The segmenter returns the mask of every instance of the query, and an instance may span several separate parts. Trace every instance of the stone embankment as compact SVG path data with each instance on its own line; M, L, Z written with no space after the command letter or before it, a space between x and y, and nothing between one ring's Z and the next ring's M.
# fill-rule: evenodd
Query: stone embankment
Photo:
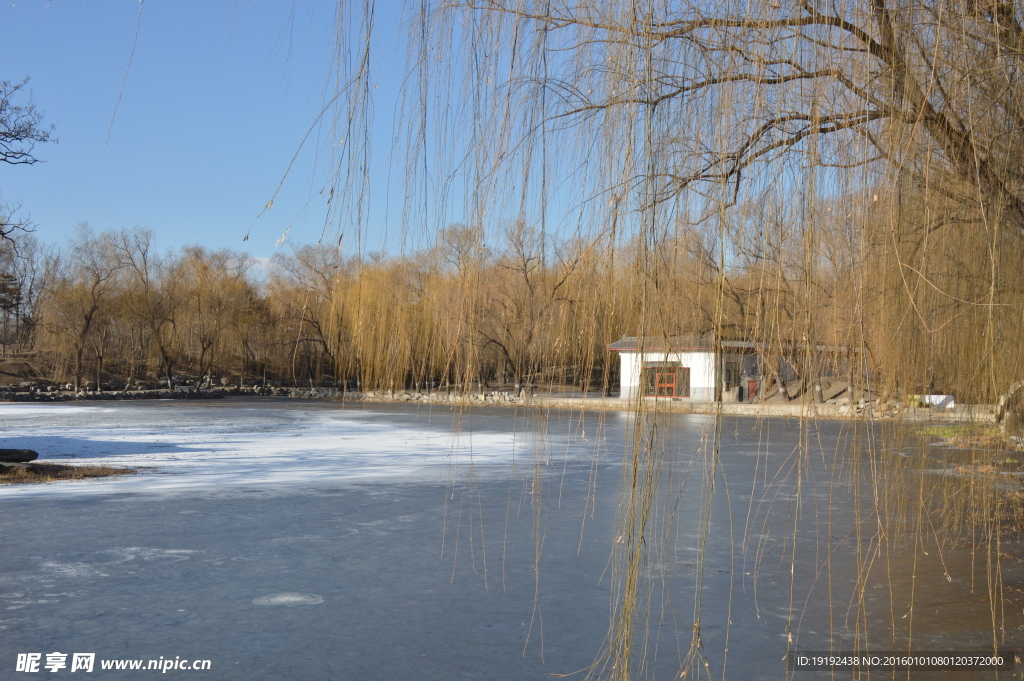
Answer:
M953 409L916 407L893 404L880 405L873 401L860 401L849 405L806 402L783 403L773 402L752 403L695 401L686 399L648 399L647 408L675 413L714 414L719 412L726 415L805 417L834 419L855 418L950 422L995 423L997 408L993 405L960 405ZM362 393L320 388L292 389L286 390L289 397L301 399L329 399L364 402L446 404L456 406L468 406L485 404L583 410L634 411L637 405L630 401L617 398L548 396L496 392L460 394L378 391Z
M70 391L53 391L39 390L17 391L0 389L0 402L52 402L75 401L110 401L147 399L218 399L226 396L228 391L221 389L179 390L99 391L81 391L77 393Z
M602 411L631 411L637 407L633 402L617 398L549 396L497 391L464 394L441 392L379 391L356 392L330 388L287 388L263 387L220 387L200 389L117 391L81 391L77 393L33 388L16 391L0 389L0 402L31 402L174 399L218 399L231 396L259 396L380 403L413 403L458 406L491 405ZM805 417L835 419L859 418L949 422L995 423L997 411L996 405L961 405L952 409L912 407L891 403L882 405L873 401L845 405L809 402L777 403L702 402L685 399L648 399L647 407L666 412L704 414L721 413L727 415Z
M355 401L400 402L421 402L459 404L486 403L501 404L514 404L526 401L537 402L525 396L517 397L509 393L490 393L461 395L440 393L370 391L365 393L329 388L238 387L186 388L153 390L99 391L84 390L77 392L38 388L5 389L0 386L0 402L110 401L148 399L218 399L231 396L258 396Z
M454 393L441 392L379 391L356 392L350 391L345 392L332 388L291 388L278 390L286 392L289 397L301 399L327 399L352 401L445 404L457 405L486 404L506 405L543 404L544 398L527 396L525 391L517 395L512 392Z

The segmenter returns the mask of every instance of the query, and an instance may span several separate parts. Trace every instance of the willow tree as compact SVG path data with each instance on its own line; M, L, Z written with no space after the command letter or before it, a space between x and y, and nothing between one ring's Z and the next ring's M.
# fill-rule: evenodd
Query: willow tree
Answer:
M400 136L407 162L403 223L438 229L452 211L472 229L495 235L517 223L537 226L530 253L541 270L559 257L546 247L551 232L588 240L604 258L603 281L588 293L613 292L622 323L616 330L645 338L697 332L757 341L801 368L804 382L814 378L813 347L822 342L845 347L856 361L849 370L867 398L937 390L975 401L992 400L1024 369L1024 344L1019 329L1024 311L1024 197L1021 9L1015 3L972 0L780 0L707 2L703 0L423 0L410 4L412 21ZM666 443L655 423L657 406L643 403L636 413L615 545L612 623L599 670L623 680L643 671L652 582L648 566L658 561L658 489ZM334 139L348 138L370 110L369 38L351 43L352 31L340 31ZM341 151L330 195L364 201L363 184L350 181L365 143ZM706 663L701 639L702 568L696 585L692 639L680 673L683 677ZM710 499L719 480L720 419L707 443L702 492ZM697 521L701 553L709 537L711 502ZM605 345L609 326L572 327ZM360 39L372 32L373 2L359 23ZM808 444L806 437L796 458L796 490ZM590 362L611 361L607 354L591 353ZM345 11L342 29L356 25ZM892 500L875 496L879 508Z
M995 221L1002 220L1019 232L1024 229L1020 127L1024 124L1024 95L1019 87L1024 43L1019 10L1013 2L894 2L867 0L838 3L811 2L721 3L606 2L602 3L500 2L468 2L464 11L510 23L514 33L534 34L543 49L569 50L571 56L557 59L565 69L543 73L535 84L548 94L546 120L575 124L588 117L632 116L618 110L654 109L674 123L670 132L650 138L660 160L650 172L660 182L655 197L662 200L690 189L726 184L738 195L741 183L787 152L806 153L808 139L818 139L817 161L826 166L842 160L845 166L866 165L879 158L909 172L922 183L953 180L959 186L956 198Z
M864 286L881 277L895 278L904 309L921 307L915 293L923 287L937 291L936 302L963 301L936 321L917 308L920 325L928 335L973 308L981 308L983 333L973 335L989 347L1005 334L995 317L1008 306L1020 314L1019 290L999 274L1016 266L1024 231L1021 60L1021 11L1008 2L858 0L847 2L581 2L476 0L424 8L422 33L412 52L425 75L411 101L416 105L448 96L460 102L443 109L451 124L437 150L456 148L473 179L467 203L480 216L533 214L551 222L552 207L575 207L614 240L629 224L647 230L648 246L659 242L658 226L680 215L689 228L711 233L710 263L721 260L723 279L737 261L723 238L741 203L783 196L799 223L784 246L804 252L806 287L817 276L818 238L814 225L822 222L826 203L858 225L877 223L876 237L916 244L892 270L856 244ZM928 275L929 262L965 248L964 238L981 249L979 290L951 292ZM962 381L950 386L977 399L990 399L1012 380L993 375L995 364L1019 361L1020 346L1012 359L988 360L984 386ZM784 331L792 340L817 334L813 320L805 319ZM759 320L747 333L764 336L776 320ZM556 188L550 178L574 177L576 189ZM897 363L880 368L907 383ZM466 66L449 72L432 67L438 62ZM999 295L1010 284L1010 300Z

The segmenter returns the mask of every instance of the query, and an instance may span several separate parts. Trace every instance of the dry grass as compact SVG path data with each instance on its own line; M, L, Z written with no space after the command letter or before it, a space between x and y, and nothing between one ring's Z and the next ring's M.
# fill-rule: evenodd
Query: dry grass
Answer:
M33 381L38 379L38 372L29 362L20 360L0 359L0 386L15 386L24 381Z
M974 465L964 465L958 466L954 469L956 473L963 475L972 475L993 474L997 473L1001 470L992 464L976 464Z
M1013 535L1024 535L1024 491L1013 491L1006 494L1002 519L1007 530Z
M941 439L954 446L963 448L982 449L1018 450L1022 448L1008 437L996 425L947 425L945 426L933 426L921 429L919 433L924 436Z
M135 474L138 470L130 468L118 468L102 466L84 465L40 464L32 464L25 468L0 466L0 484L20 484L48 482L62 480L74 480Z

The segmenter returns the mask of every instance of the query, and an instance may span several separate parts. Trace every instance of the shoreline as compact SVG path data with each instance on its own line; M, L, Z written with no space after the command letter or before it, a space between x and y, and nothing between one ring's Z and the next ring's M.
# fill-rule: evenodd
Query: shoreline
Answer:
M53 402L223 399L230 397L278 397L346 402L435 404L454 407L485 406L548 408L590 411L636 411L636 401L614 397L518 396L510 392L490 391L469 394L377 391L358 392L327 388L231 388L224 388L95 392L89 393L0 391L0 403L44 403ZM997 405L961 405L951 409L914 407L870 402L849 405L807 402L793 403L764 402L752 403L695 401L683 398L659 399L652 407L662 412L712 415L716 413L738 416L843 419L900 420L920 422L996 424Z

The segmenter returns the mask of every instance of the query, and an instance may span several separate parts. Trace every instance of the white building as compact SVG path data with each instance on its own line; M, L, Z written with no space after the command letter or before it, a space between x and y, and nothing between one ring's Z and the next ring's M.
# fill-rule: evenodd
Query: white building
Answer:
M609 346L610 350L618 352L620 357L620 398L633 399L640 395L662 398L710 401L721 399L728 401L749 401L757 396L760 389L760 380L753 343L737 341L725 341L721 343L723 351L721 365L716 360L716 351L713 336L686 335L667 339L654 337L645 338L625 337Z

